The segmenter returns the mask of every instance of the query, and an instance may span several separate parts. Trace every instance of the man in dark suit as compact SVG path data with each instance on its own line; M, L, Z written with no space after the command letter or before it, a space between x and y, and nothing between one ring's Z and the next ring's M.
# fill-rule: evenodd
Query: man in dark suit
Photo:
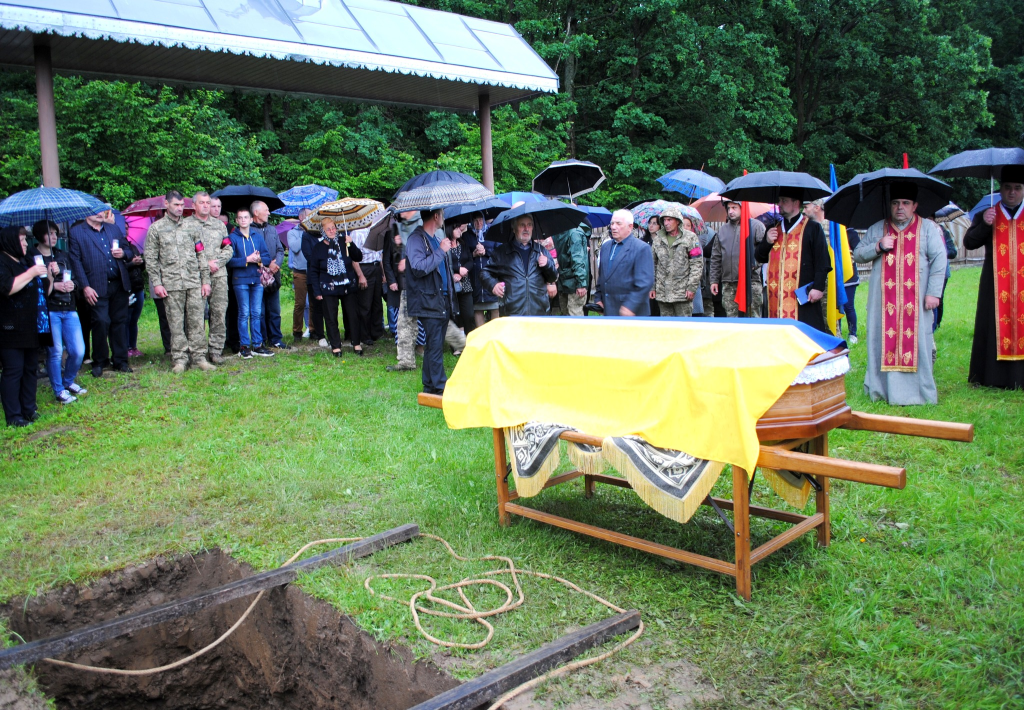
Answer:
M595 301L603 307L605 316L650 316L649 295L654 286L654 266L651 248L641 240L632 237L633 215L627 210L618 210L613 215L610 227L612 238L604 243L601 250Z
M71 228L69 235L69 251L76 280L82 288L85 299L92 308L92 376L101 377L104 366L120 372L133 372L128 364L127 331L126 325L129 311L128 301L130 290L130 282L125 260L127 253L119 247L124 238L114 224L105 219L106 211L89 217Z

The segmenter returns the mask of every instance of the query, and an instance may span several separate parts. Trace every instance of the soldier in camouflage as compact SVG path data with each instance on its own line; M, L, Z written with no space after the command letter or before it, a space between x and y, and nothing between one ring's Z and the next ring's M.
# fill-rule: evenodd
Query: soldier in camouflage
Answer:
M661 213L662 228L653 235L652 245L655 273L655 287L650 296L657 301L662 316L688 317L692 315L694 297L699 288L703 269L703 256L696 233L688 229L682 229L683 217L677 208L671 207Z
M204 247L203 252L207 261L210 273L209 318L209 346L207 358L211 363L218 365L224 362L223 353L226 337L226 315L230 286L227 274L226 264L231 259L233 251L225 225L218 219L211 216L211 197L206 191L198 191L193 198L194 214L183 221L193 243L202 243Z
M166 208L165 216L151 225L147 233L146 248L147 264L155 297L164 299L171 336L172 373L181 374L186 370L190 352L193 366L204 371L217 369L206 360L207 345L204 324L205 298L210 295L210 271L203 241L194 241L183 217L184 201L181 193L173 190L165 195Z

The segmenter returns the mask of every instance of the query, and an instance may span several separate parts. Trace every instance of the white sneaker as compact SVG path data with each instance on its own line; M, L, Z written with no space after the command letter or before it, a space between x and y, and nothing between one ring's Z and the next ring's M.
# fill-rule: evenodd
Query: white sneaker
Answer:
M850 335L848 339L848 344L853 345L858 343L858 339L856 335Z
M64 404L69 404L77 401L77 397L73 396L68 390L62 390L60 393L56 394L56 398L59 403Z
M321 347L325 348L329 347L329 342L325 339L323 338L318 341L318 345Z
M302 334L302 338L309 338L309 330L307 329L305 329Z

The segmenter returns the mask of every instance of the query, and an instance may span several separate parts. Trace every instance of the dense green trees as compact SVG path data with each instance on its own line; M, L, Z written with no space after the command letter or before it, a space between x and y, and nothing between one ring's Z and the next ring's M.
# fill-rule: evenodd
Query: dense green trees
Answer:
M419 4L513 23L562 78L562 92L494 111L494 153L497 190L528 189L531 176L551 160L572 155L601 163L610 179L592 200L610 206L658 193L656 177L676 167L702 167L728 180L745 169L804 169L823 177L833 162L842 181L861 171L898 163L904 151L925 170L951 152L973 147L1020 144L1024 128L1024 21L1011 0L738 0L734 2L655 0L639 2L559 0L422 0ZM56 86L62 173L64 184L96 193L119 205L173 186L189 190L232 182L261 182L278 189L305 182L330 184L343 193L388 198L395 187L416 172L438 166L479 174L479 131L475 116L377 106L58 78ZM0 157L0 194L39 184L34 85L30 74L0 74L0 117L8 132ZM967 182L957 185L959 200L972 202L982 186Z

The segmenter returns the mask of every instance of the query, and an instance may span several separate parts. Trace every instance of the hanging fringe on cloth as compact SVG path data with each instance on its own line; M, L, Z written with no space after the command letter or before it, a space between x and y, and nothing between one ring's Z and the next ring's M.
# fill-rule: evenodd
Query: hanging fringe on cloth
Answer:
M585 474L594 475L602 472L607 468L607 464L603 455L601 447L569 441L567 444L567 452L570 460L576 468Z
M771 487L786 503L797 509L803 509L806 505L812 490L812 486L807 476L803 474L782 469L774 469L761 467L760 470ZM810 441L793 450L804 453L810 453Z
M511 453L511 465L516 491L520 496L531 497L539 493L560 463L559 446L559 436L572 428L560 425L535 422L528 422L522 425L503 428L507 447Z
M663 515L680 523L686 523L712 489L725 464L696 458L683 452L655 447L637 436L609 437L603 440L603 454L608 463L625 476L635 491L647 505Z

